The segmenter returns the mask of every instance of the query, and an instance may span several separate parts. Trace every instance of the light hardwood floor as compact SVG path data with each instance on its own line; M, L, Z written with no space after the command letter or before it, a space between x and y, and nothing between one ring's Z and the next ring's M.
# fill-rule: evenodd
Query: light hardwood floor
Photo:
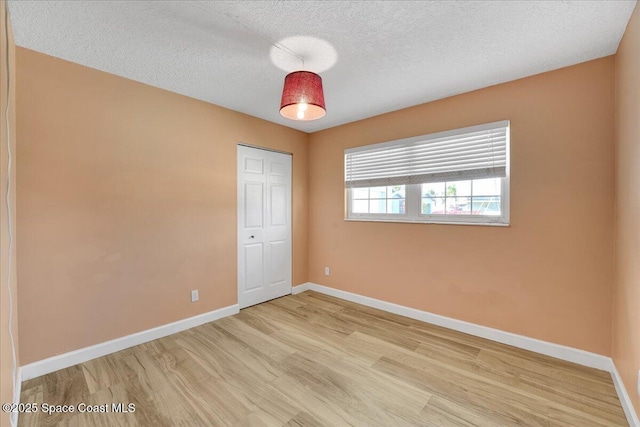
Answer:
M92 405L134 402L135 413L83 414L21 414L20 426L348 426L580 426L626 426L625 417L609 374L431 325L312 292L305 292L244 309L240 314L24 382L21 402L77 405L80 401Z

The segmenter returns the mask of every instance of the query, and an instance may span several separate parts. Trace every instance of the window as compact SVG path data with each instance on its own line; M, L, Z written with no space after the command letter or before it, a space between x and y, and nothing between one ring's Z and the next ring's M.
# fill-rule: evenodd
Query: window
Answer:
M504 121L445 132L345 150L345 184L347 192L347 219L358 220L451 223L494 224L509 224L509 121Z
M353 201L353 212L361 214L374 214L397 215L406 213L405 206L405 185L399 185L397 186L369 187L365 188L354 188L352 193Z

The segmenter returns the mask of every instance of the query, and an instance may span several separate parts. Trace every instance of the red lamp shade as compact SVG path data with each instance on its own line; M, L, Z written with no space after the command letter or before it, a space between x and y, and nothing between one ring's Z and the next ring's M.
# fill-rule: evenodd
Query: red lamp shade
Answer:
M317 74L306 71L297 71L287 75L285 78L280 110L280 114L288 119L306 121L319 119L326 114L325 104L321 77Z

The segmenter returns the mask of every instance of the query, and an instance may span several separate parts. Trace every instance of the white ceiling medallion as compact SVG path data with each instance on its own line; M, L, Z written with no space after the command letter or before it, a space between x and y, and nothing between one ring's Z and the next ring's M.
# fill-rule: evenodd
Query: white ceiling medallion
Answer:
M327 41L315 37L307 36L293 36L281 40L275 43L270 50L270 58L274 65L288 73L302 69L301 59L304 59L304 70L311 71L315 73L321 73L330 69L336 64L338 57L336 49Z

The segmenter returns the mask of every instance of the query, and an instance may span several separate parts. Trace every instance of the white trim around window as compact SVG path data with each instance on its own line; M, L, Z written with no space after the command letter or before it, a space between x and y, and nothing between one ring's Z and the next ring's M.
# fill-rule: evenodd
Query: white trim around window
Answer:
M510 121L502 121L482 125L349 149L345 151L346 221L364 221L509 226L510 217Z

